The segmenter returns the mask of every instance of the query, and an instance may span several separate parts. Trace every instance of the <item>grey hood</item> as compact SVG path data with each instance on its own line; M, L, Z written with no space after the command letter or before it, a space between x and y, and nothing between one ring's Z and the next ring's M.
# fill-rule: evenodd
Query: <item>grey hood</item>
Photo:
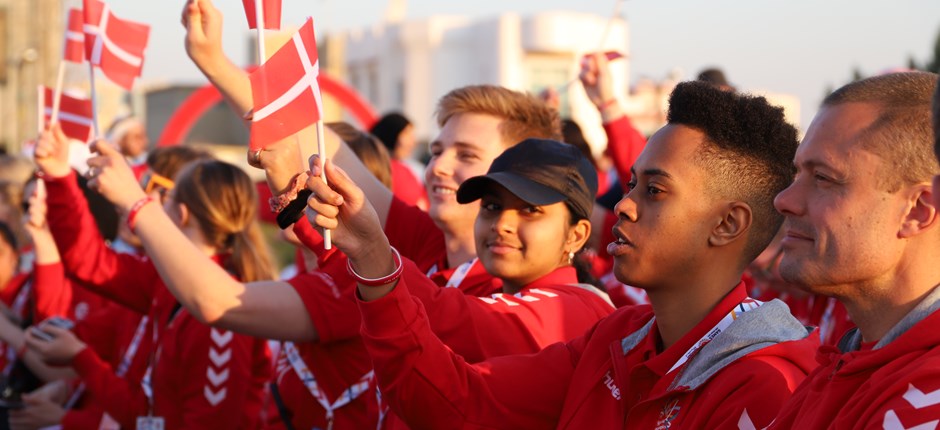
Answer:
M668 389L673 389L680 386L685 386L692 390L696 389L725 367L744 356L765 348L784 342L804 339L812 333L813 328L804 326L792 316L786 304L779 300L775 299L755 309L742 314L723 331L700 350L685 366ZM651 319L642 329L625 338L621 342L625 354L632 350L649 332L655 319Z

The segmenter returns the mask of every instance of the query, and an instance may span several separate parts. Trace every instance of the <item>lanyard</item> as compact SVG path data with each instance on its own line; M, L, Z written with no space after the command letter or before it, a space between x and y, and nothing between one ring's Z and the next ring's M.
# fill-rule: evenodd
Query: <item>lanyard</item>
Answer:
M309 369L301 357L296 347L293 342L284 342L283 348L291 365L303 383L311 394L326 411L327 429L332 429L334 418L334 411L346 405L357 398L369 389L374 374L371 370L364 375L355 383L346 389L344 391L336 401L331 404L325 394L320 388L313 373Z
M142 340L150 316L144 315L141 319L136 330L131 342L128 347L115 373L117 376L122 377L126 374L134 358Z
M152 385L152 373L161 352L159 328L159 318L155 317L152 319L153 327L152 335L153 343L151 350L148 367L141 381L142 388L148 400L148 416L153 417L154 399ZM179 313L181 306L177 302L171 312L169 320L167 323L167 328L171 327ZM152 309L157 309L157 304L155 300L152 305ZM145 315L144 320L148 318ZM135 337L138 335L135 332Z
M685 353L680 358L669 370L667 374L672 372L684 364L696 354L703 347L725 330L742 314L752 310L756 309L764 303L750 298L746 298L738 304L726 315Z

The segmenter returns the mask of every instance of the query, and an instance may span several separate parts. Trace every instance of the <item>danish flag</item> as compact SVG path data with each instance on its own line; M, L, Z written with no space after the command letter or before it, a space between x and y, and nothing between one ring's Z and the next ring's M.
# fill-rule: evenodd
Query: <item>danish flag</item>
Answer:
M88 99L69 95L62 93L60 101L60 110L58 116L58 121L61 125L63 131L66 137L88 143L92 138L92 125L93 117L92 102ZM54 97L54 93L52 89L40 86L43 96L43 114L44 122L50 121L53 108Z
M70 62L77 63L81 63L85 61L84 50L84 39L83 30L84 18L81 10L74 8L70 8L68 15L68 24L65 35L63 59Z
M261 0L263 11L263 25L264 29L280 30L281 5L281 0ZM242 0L246 16L248 23L249 29L257 29L257 21L255 8L256 0Z
M98 66L109 79L126 89L130 90L136 77L140 76L150 29L148 25L118 18L110 10L107 4L99 0L83 0L84 24L83 28L85 35L85 56L94 66Z
M312 18L308 18L307 22L269 60L255 70L250 76L254 106L251 129L250 144L251 150L257 150L294 134L319 120L322 112L322 104L318 82L319 64Z

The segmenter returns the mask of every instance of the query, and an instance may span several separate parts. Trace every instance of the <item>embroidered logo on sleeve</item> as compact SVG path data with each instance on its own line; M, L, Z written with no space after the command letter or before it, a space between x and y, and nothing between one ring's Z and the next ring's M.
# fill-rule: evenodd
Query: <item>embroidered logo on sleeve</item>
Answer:
M932 430L937 429L940 419L936 419L925 421L932 418L936 418L936 414L930 414L913 412L905 415L905 421L913 425L907 428L901 421L895 409L890 409L885 414L883 421L883 428L886 430L902 430L906 429L927 430ZM932 406L940 404L940 389L927 393L925 393L909 383L907 392L902 396L912 407L914 411L922 410Z
M231 331L212 328L210 330L209 364L207 367L207 382L204 388L204 394L207 400L212 406L216 406L225 399L227 392L225 384L229 378L230 372L228 364L231 361L232 353L230 346L234 335Z

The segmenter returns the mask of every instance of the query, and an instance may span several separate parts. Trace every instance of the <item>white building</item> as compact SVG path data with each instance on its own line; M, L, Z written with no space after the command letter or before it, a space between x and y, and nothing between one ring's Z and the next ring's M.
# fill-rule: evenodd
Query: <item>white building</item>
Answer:
M434 109L439 98L457 87L475 84L492 84L536 94L547 87L554 86L562 95L561 116L573 118L581 124L589 141L599 147L606 143L597 112L587 99L578 82L568 85L577 78L582 56L587 52L615 50L629 56L627 23L623 20L572 12L545 12L526 17L510 14L480 19L438 16L425 19L378 25L372 28L330 35L320 47L326 46L325 69L334 76L351 84L381 112L400 110L414 120L419 138L432 139L438 131L434 117ZM617 93L627 96L629 58L611 62Z

